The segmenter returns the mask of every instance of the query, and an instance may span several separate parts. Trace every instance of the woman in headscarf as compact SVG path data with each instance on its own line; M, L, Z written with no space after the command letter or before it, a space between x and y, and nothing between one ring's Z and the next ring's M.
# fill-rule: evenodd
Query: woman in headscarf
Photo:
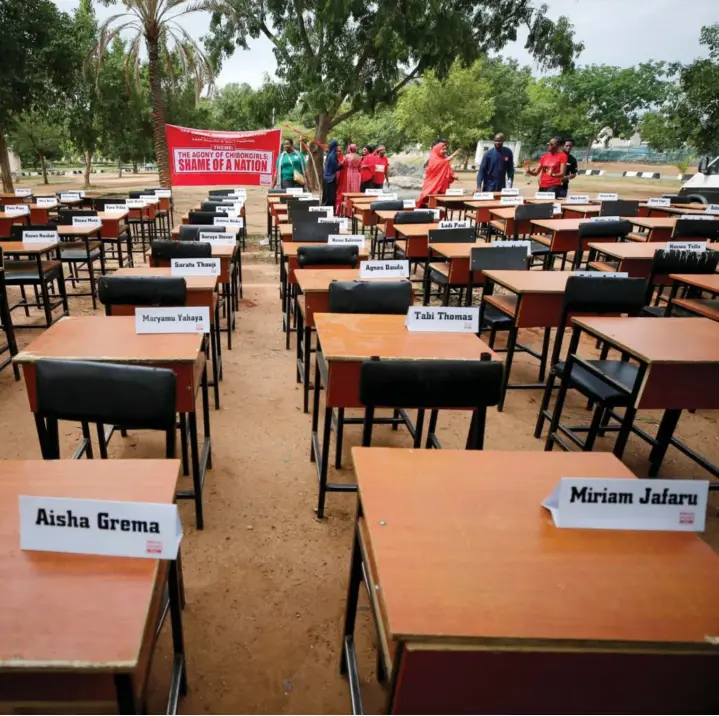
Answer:
M323 194L322 205L325 206L335 207L337 192L337 187L340 169L340 161L338 155L338 149L339 145L337 140L332 140L329 145L328 151L324 167L323 178L324 187Z
M374 188L373 180L378 158L374 153L369 145L365 145L362 149L362 159L360 165L360 191L364 192L367 188Z
M455 158L456 152L447 158L447 145L446 141L440 141L432 148L425 173L422 189L418 202L418 207L423 206L425 201L430 194L445 194L450 185L457 179L451 167L451 161Z
M347 154L342 161L342 167L341 178L338 187L336 202L336 211L337 215L342 215L340 210L343 204L343 198L345 193L357 193L360 189L360 168L361 158L357 151L357 145L353 143L349 145Z

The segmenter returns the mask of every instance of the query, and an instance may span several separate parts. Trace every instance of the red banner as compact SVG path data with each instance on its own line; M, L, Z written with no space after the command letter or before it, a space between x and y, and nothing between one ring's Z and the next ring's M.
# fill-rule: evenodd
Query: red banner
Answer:
M166 133L169 153L172 186L272 186L281 140L282 130L264 130L236 132L200 130L171 125L167 125Z

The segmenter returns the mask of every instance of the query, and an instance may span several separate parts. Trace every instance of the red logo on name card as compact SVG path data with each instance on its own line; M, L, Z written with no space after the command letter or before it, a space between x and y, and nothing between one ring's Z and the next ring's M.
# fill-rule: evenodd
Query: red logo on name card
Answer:
M146 543L146 553L149 554L158 554L158 555L162 553L162 546L163 546L161 541L156 541L148 540Z
M694 524L695 518L694 513L688 512L680 512L679 516L679 520L680 524Z

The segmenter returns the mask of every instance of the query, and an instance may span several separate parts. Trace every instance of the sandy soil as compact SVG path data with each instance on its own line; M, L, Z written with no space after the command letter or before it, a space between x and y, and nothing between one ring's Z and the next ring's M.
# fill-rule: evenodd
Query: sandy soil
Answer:
M225 380L222 384L222 410L211 413L214 469L208 473L205 496L205 531L196 532L190 503L179 504L186 533L183 550L187 603L184 618L190 692L179 708L183 713L346 713L350 707L347 685L337 672L355 496L329 494L325 521L315 520L316 472L309 460L310 418L301 411L301 387L295 383L294 352L285 351L281 324L277 268L255 239L243 258L245 298L241 303L234 351L225 351ZM9 370L0 373L0 459L41 457L23 383L15 383ZM512 391L503 414L489 411L486 444L491 449L537 451L544 445L531 436L541 394L537 391ZM717 413L704 412L681 417L679 436L716 463L719 459ZM360 668L366 682L365 699L368 713L382 708L381 690L374 682L373 630L363 605L358 638ZM161 436L132 432L127 439L115 436L110 450L114 458L149 457L164 454ZM152 679L151 709L162 711L161 695L167 681L169 641L166 633L159 644ZM460 414L441 414L439 434L444 446L462 448L468 420ZM704 473L676 451L669 450L661 475L675 477L705 477ZM265 230L264 190L249 189L247 203L251 233L260 234ZM646 473L648 448L632 436L624 460L639 476ZM352 480L350 449L360 441L360 427L346 429L344 467L336 476L330 469L330 480ZM537 363L520 353L513 370L513 382L534 382ZM376 445L410 446L407 434L378 428L375 432ZM178 211L183 212L207 193L200 188L175 190ZM706 537L716 549L719 542L715 499ZM70 297L71 313L92 312L89 299ZM580 421L586 420L583 401L569 400L569 415ZM649 412L640 414L640 422L650 430L657 424L658 414ZM62 432L65 455L78 432L69 427ZM539 348L540 335L526 330L522 340ZM20 330L20 345L25 346L37 332ZM597 450L611 450L610 439L598 441ZM103 177L97 185L115 186ZM145 178L139 186L153 185Z

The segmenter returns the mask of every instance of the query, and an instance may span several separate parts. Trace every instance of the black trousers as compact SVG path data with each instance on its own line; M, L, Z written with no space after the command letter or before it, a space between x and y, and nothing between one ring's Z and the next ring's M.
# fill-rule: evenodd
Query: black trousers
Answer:
M325 206L335 207L336 201L337 185L336 180L331 182L324 181L323 188L322 205Z

